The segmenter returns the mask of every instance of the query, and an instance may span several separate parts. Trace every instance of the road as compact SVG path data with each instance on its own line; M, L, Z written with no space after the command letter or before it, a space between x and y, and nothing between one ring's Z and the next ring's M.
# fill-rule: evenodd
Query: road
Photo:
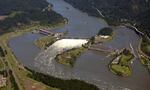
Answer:
M23 90L23 88L20 83L19 79L16 73L14 67L13 69L11 62L10 64L10 60L16 60L12 58L14 58L14 57L11 52L11 51L6 44L6 41L4 40L0 42L3 44L1 44L4 49L7 50L7 54L5 58L7 63L8 63L8 68L12 71L12 75L13 75L16 82L18 86L19 90Z

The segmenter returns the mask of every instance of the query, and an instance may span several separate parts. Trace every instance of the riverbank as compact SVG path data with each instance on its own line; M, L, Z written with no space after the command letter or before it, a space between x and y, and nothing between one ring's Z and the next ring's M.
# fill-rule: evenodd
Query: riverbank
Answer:
M33 26L26 26L29 27L25 29L25 28L21 30L17 30L16 32L13 32L5 34L0 37L1 42L0 44L2 47L3 48L7 51L7 54L5 58L7 60L8 64L12 71L15 81L16 81L19 88L19 90L23 90L27 88L32 88L33 85L36 89L37 87L40 88L42 89L40 90L46 90L53 89L51 90L55 89L54 90L56 89L47 86L43 84L31 79L27 77L27 75L29 72L23 68L22 64L19 62L18 62L17 58L16 58L8 44L8 41L12 38L17 37L21 35L25 34L35 29L43 27L44 26L40 26L37 25ZM35 85L33 84L37 83L37 85ZM30 85L27 84L30 83ZM12 88L11 90L13 90Z
M24 34L31 31L32 30L38 28L36 27L32 27L32 29L30 28L27 30L22 30L20 33L19 31L17 32L8 33L7 35L4 35L1 37L0 38L2 38L3 41L4 39L4 44L6 44L5 49L7 50L9 57L8 55L8 59L12 62L10 62L13 68L13 71L17 76L19 80L18 84L19 83L22 85L18 87L23 87L22 88L22 89L19 88L19 90L25 90L23 88L31 87L29 86L32 85L31 86L35 83L37 84L35 87L34 85L35 89L37 85L38 88L39 90L39 87L42 88L45 88L40 90L57 90L56 88L52 88L53 86L53 84L51 88L51 83L49 87L46 86L41 83L38 83L40 82L44 82L43 79L41 80L38 79L43 77L41 76L45 74L39 73L33 73L34 79L37 81L35 81L29 78L32 78L30 77L26 77L31 73L29 72L21 66L19 62L17 62L17 60L13 54L11 50L7 45L7 41L11 38L13 38ZM66 82L68 82L69 86L72 81L73 84L72 83L71 87L69 87L67 88L71 88L68 90L77 90L75 89L77 88L76 86L78 86L78 88L88 88L90 88L85 90L100 90L95 86L91 85L83 82L84 81L72 80L69 80L65 81ZM60 80L60 82L61 82L65 82L64 81L60 79L55 78L50 76L45 76L48 77L52 77L50 78L57 80L55 81ZM76 82L84 83L81 85L77 85L77 83ZM26 84L27 84L26 82L30 83L30 85L29 85L26 87L25 83ZM74 84L76 88L73 88L71 89L72 86ZM61 90L66 90L67 87L65 87L64 89ZM57 87L61 88L59 87L63 88L60 86L57 86ZM36 78L36 75L40 75L38 76ZM85 85L85 87L82 86ZM38 80L39 82L37 82ZM58 83L57 81L56 83ZM87 86L89 85L89 87ZM55 85L54 87L56 87ZM20 68L21 67L23 68ZM62 83L61 84L62 86Z
M52 88L40 83L36 81L32 80L26 76L28 72L29 71L25 70L23 64L18 61L16 57L13 53L8 44L9 40L16 37L20 36L24 34L26 34L34 30L40 29L43 28L47 28L51 30L57 27L57 28L63 26L68 22L61 23L63 22L60 22L60 23L48 25L33 24L29 25L24 25L20 27L12 28L13 32L9 32L0 36L1 43L0 44L0 45L5 52L7 52L7 55L4 56L2 52L1 54L6 61L5 60L6 64L6 68L7 66L10 70L12 74L12 75L10 74L12 78L10 78L10 81L8 85L7 85L5 89L7 88L13 90L17 88L20 90L21 90L32 88L33 85L36 88L43 90L47 90L52 89L52 90L54 89L55 90L55 88ZM34 83L39 83L36 85L34 85ZM27 84L30 83L30 85ZM15 86L12 86L13 84ZM12 80L13 78L13 82ZM65 19L64 20L65 22ZM9 74L9 71L8 72ZM12 85L11 84L12 82Z
M7 50L8 54L8 56L7 57L10 63L10 65L13 65L10 67L14 68L11 70L16 74L15 79L15 81L17 77L18 79L18 81L17 82L21 84L18 86L22 88L22 89L19 88L19 90L23 90L26 88L32 87L32 84L35 88L37 87L44 88L40 90L58 90L55 88L53 88L50 86L43 85L42 83L36 81L31 79L32 78L27 77L27 76L29 73L20 62L19 63L12 51L9 47L8 45L8 41L12 38L17 37L32 31L33 30L41 28L43 28L43 26L34 25L36 26L34 26L28 26L28 28L23 27L25 28L22 30L18 30L15 32L8 33L1 36L0 39L1 39L3 43L2 47ZM94 88L97 88L95 89L91 89L91 86L89 90L98 90L98 88L94 86ZM81 81L75 80L75 82L79 82ZM26 85L29 83L30 83L30 85ZM34 83L37 83L35 86ZM85 87L87 87L86 84ZM78 86L80 86L79 84ZM84 86L84 83L83 84Z
M34 70L27 69L31 72L28 74L28 77L33 78L33 79L43 83L49 86L56 87L54 88L59 88L61 90L99 90L99 88L98 88L94 85L90 84L80 80L73 79L67 80L61 79L48 75L33 71Z
M117 56L109 65L110 72L111 70L114 74L125 77L131 76L132 72L131 67L129 65L131 61L134 57L135 56L131 53L132 52L126 49L123 49L123 51L120 51L122 52L118 55Z
M145 55L149 57L150 59L150 41L147 36L143 36L142 39L141 46L140 47L142 52L146 54Z
M149 54L148 56L145 52L145 49L147 50L146 51L149 51L149 49L147 49L146 48L150 46L149 45L148 43L150 42L147 42L147 39L143 40L145 38L141 38L140 41L138 48L138 53L139 51L140 57L139 55L141 63L145 66L145 69L146 67L150 74L150 59ZM145 37L146 39L146 36L142 36ZM146 41L145 42L145 40L146 40ZM144 41L144 42L143 43L143 41ZM143 48L143 49L142 50L142 48Z

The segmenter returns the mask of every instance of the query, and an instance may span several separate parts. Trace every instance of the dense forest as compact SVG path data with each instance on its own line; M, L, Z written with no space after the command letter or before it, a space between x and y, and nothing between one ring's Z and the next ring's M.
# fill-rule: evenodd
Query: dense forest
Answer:
M97 35L101 35L108 36L106 35L111 36L113 35L113 30L110 28L102 28L104 29L100 29Z
M30 68L25 68L27 69L32 73L28 74L28 77L33 78L33 79L43 83L47 85L55 88L59 88L61 90L99 90L99 88L97 86L87 83L83 81L74 79L66 80L53 77L54 76L47 75L37 72L34 71L29 69Z
M55 24L59 22L59 23L63 23L64 22L64 18L60 15L52 10L52 5L48 5L50 4L45 0L0 0L0 17L5 16L5 19L0 20L0 29L4 31L5 29L5 31L15 26L20 26L28 24L36 23L44 25L53 24Z
M24 11L35 10L39 9L37 10L41 10L47 6L49 4L45 1L47 0L0 0L0 13L1 15L5 15L9 14L14 11Z
M137 26L139 26L141 31L143 31L150 36L150 5L150 1L148 0L66 0L64 1L68 2L76 8L77 8L83 11L88 13L88 14L93 16L100 17L100 15L97 10L97 9L101 11L104 16L112 20L117 21L128 20L134 22L136 22Z

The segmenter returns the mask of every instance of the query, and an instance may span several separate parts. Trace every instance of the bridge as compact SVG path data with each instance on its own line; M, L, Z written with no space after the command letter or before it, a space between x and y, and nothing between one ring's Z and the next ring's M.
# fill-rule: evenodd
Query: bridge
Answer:
M101 45L93 45L88 49L91 50L103 52L111 53L115 51L116 50L108 47L105 47Z
M134 31L143 36L144 35L146 35L144 33L140 31L134 26L130 24L123 24L124 26L132 28Z
M48 31L50 30L44 29L40 29L39 32L40 34L47 35L53 35L55 33Z
M49 31L51 30L45 29L39 29L39 33L45 35L52 35L59 38L60 39L88 39L89 41L89 37L81 37L67 36L63 36L67 33L65 32L60 33L54 32Z

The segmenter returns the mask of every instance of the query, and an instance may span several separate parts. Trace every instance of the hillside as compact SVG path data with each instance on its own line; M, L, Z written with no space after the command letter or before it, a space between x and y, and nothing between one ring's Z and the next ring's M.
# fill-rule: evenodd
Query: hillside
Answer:
M132 21L136 22L138 26L142 27L142 32L144 28L144 32L148 34L150 37L150 34L147 33L150 33L150 26L148 24L150 21L150 1L148 0L64 0L67 2L74 6L74 7L79 9L83 11L88 13L88 14L93 16L100 17L99 13L97 12L96 8L100 10L104 16L112 20L117 21L126 20L126 19Z
M57 22L62 23L64 22L64 18L62 16L55 12L51 9L52 5L48 5L50 4L45 0L0 0L0 18L1 16L0 23L0 27L1 33L4 32L8 31L8 29L10 29L14 27L21 26L25 25L30 24L36 23L44 25L53 25L59 23Z

